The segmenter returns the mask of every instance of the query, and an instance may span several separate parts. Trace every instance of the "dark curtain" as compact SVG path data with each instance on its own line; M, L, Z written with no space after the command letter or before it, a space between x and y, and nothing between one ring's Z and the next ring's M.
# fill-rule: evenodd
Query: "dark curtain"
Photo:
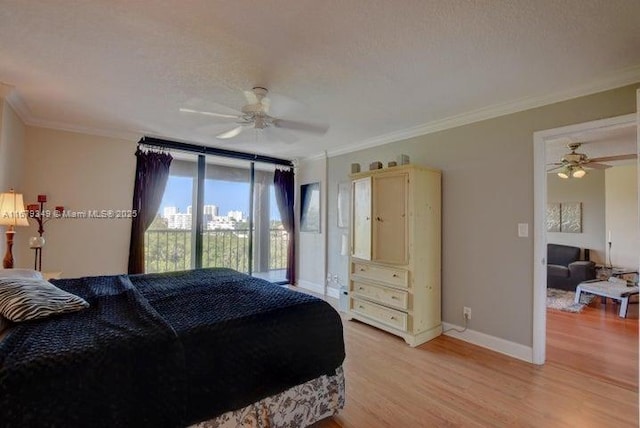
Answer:
M295 228L294 205L294 173L293 169L285 170L276 169L274 176L274 186L276 199L280 214L283 226L289 235L287 267L286 278L290 284L295 284L296 279L295 262Z
M162 152L144 151L139 146L135 154L137 159L132 209L136 214L132 221L128 268L128 274L144 273L145 266L144 249L144 233L154 220L159 209L169 175L169 171L172 159L172 155Z

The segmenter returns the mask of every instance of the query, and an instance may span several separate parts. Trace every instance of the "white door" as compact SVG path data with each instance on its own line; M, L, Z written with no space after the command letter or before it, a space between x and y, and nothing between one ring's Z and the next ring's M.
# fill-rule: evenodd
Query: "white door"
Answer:
M371 178L367 177L358 180L354 180L352 186L352 204L353 208L352 235L352 256L361 259L370 260L371 256Z

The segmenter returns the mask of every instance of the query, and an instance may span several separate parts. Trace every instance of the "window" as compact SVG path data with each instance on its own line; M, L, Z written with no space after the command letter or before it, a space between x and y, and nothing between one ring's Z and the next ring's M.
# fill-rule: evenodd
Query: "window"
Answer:
M173 161L165 193L155 220L145 234L145 269L146 273L171 271L202 267L227 267L276 282L284 281L287 262L287 248L289 236L282 226L276 202L273 181L274 165L234 160L213 156L204 156L202 179L199 179L198 157L194 155L185 155Z

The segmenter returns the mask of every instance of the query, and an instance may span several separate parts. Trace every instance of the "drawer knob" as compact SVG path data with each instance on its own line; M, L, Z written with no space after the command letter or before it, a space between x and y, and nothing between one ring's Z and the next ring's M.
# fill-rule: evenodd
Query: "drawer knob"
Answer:
M390 319L392 320L396 320L396 317L395 316L391 316Z
M391 296L391 299L396 299L397 300L398 299L397 296Z
M364 290L364 288L362 287L358 287L359 290Z
M394 273L392 276L395 278L399 277L398 276L398 275Z
M360 304L359 309L363 309L365 308L361 305Z
M360 268L359 271L363 272L366 270L364 268Z

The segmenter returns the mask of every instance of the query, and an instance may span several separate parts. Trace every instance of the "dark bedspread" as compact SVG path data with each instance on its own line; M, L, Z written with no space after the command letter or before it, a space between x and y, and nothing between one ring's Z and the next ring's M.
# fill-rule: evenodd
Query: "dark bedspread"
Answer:
M101 426L177 427L214 417L226 411L241 408L253 402L324 374L332 374L345 358L341 322L337 313L324 301L226 269L203 269L163 274L101 277L54 281L56 285L86 299L91 305L88 310L15 326L0 345L0 427L51 426L68 427Z

